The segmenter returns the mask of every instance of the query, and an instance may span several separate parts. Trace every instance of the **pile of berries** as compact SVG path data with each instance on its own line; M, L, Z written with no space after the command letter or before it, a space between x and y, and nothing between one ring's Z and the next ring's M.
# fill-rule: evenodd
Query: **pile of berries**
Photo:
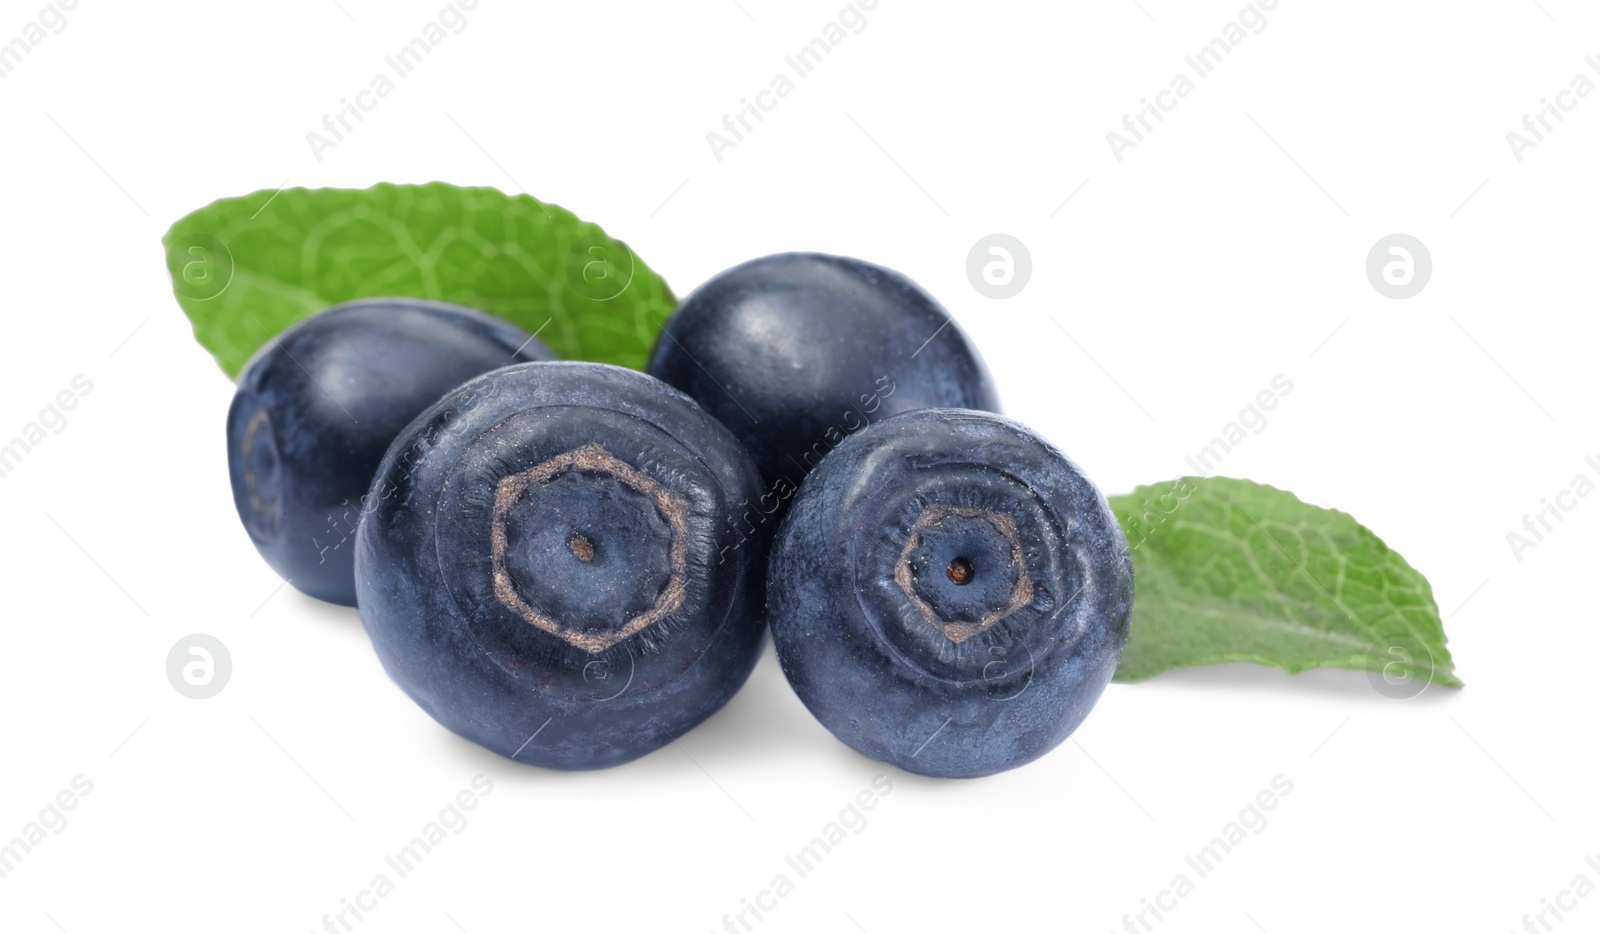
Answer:
M1047 753L1079 726L1112 676L1126 639L1134 585L1127 543L1104 499L1074 463L1032 430L1001 416L990 374L970 341L936 300L902 275L858 260L791 253L751 261L718 275L691 295L664 325L644 373L604 364L561 361L532 334L471 308L411 299L373 299L338 306L301 322L264 346L242 372L228 419L229 464L237 512L264 559L299 590L324 600L357 606L387 673L429 714L456 733L515 760L563 770L616 766L665 745L718 710L748 679L770 626L782 670L806 706L836 736L864 754L920 774L970 778L1013 768Z

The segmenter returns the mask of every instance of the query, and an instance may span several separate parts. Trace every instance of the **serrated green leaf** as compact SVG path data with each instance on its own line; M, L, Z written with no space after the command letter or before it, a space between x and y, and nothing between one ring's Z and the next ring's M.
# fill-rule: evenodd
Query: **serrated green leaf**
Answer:
M620 242L563 209L524 195L511 196L490 188L463 188L433 182L425 185L381 184L366 190L294 188L220 200L177 221L164 238L174 293L193 324L196 336L230 376L235 376L255 350L293 323L335 304L360 298L402 296L442 300L490 311L537 334L562 357L643 368L653 339L676 302L665 282Z
M1189 477L1146 487L1109 499L1132 548L1137 589L1130 636L1116 679L1135 682L1174 668L1224 662L1256 662L1296 672L1319 666L1368 670L1395 683L1437 684L1459 688L1440 616L1426 578L1347 513L1308 505L1289 493L1242 479Z

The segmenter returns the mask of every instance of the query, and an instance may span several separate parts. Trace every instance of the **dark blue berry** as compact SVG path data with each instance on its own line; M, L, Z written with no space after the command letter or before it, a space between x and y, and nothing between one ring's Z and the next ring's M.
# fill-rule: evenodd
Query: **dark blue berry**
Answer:
M888 418L849 438L807 478L779 530L769 569L770 620L781 667L806 706L835 736L867 755L919 774L974 778L1023 765L1059 745L1087 715L1113 674L1127 637L1134 579L1127 542L1103 497L1070 460L1028 428L1000 416L970 411L927 409Z
M721 273L697 289L670 318L653 348L648 372L683 390L723 421L748 448L778 498L786 501L823 456L865 425L896 413L933 406L999 411L1000 404L990 376L975 347L939 303L900 273L851 258L792 252L753 260Z
M227 419L227 463L239 516L266 563L304 593L334 603L355 606L354 539L362 499L386 450L402 428L451 389L491 369L532 360L555 360L549 348L509 322L457 305L406 299L370 299L336 306L297 324L265 344L242 371Z
M357 538L356 574L361 615L388 673L427 713L458 734L517 761L564 769L598 768L628 761L664 745L720 708L747 678L762 644L765 565L769 539L743 522L743 504L760 494L759 474L736 438L686 396L645 374L597 363L539 363L501 369L472 381L445 397L397 437L376 476Z
M360 513L360 502L388 445L410 421L452 389L474 376L508 364L555 358L550 349L513 324L474 310L436 302L398 298L358 301L331 308L293 326L267 343L242 370L227 424L229 467L236 507L248 533L269 565L304 593L331 602L354 606L353 537Z

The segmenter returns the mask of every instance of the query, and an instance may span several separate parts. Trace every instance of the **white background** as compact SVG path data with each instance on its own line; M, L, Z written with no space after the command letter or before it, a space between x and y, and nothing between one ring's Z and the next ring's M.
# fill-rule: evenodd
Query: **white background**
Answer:
M1285 1L1136 148L1115 159L1105 137L1240 12L1238 0L953 4L886 0L738 146L715 159L705 137L839 14L839 0L570 4L486 0L347 140L315 160L305 137L439 13L439 0L302 0L204 5L86 0L0 84L1 438L10 439L80 373L94 389L0 486L4 612L0 660L0 842L18 832L81 773L94 789L0 884L0 930L316 931L480 772L495 783L469 821L353 927L360 932L717 931L880 772L894 782L867 821L767 913L758 931L1117 930L1173 879L1277 775L1294 783L1268 820L1153 931L1512 930L1571 885L1600 847L1594 768L1595 565L1600 498L1586 499L1519 562L1505 538L1600 455L1594 407L1597 94L1517 161L1505 137L1600 54L1600 14L1573 0L1465 4ZM384 677L354 613L282 590L236 521L227 485L222 426L231 391L170 296L159 237L170 222L215 198L274 188L436 180L527 190L607 226L685 293L721 268L774 250L811 249L856 255L905 271L943 299L989 357L1011 413L1055 439L1111 494L1173 475L1279 373L1296 388L1221 469L1355 514L1432 579L1465 689L1391 701L1358 672L1282 673L1237 665L1112 686L1074 739L1028 768L972 783L924 780L858 757L808 717L769 655L728 708L669 748L607 773L557 774L511 764L440 729ZM970 246L995 231L1020 238L1034 257L1033 280L1007 302L980 297L964 271ZM173 642L199 631L232 651L233 680L210 701L180 697L164 672ZM1401 231L1430 248L1434 277L1414 299L1383 298L1363 271L1372 244ZM2 0L0 43L22 34L40 0ZM1600 896L1556 921L1551 930L1596 930Z

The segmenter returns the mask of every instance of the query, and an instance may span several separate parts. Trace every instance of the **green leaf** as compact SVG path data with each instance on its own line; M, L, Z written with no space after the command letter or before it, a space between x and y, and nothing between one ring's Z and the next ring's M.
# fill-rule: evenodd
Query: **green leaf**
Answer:
M1319 666L1368 670L1379 688L1434 684L1460 688L1428 580L1347 513L1308 505L1289 493L1245 480L1189 477L1137 489L1109 500L1128 537L1135 565L1136 599L1129 640L1116 679L1135 682L1178 667L1241 661L1277 666L1292 673Z
M486 188L461 188L438 182L424 185L381 184L364 190L294 188L217 201L177 221L164 238L174 293L193 324L196 336L230 376L235 376L255 350L295 322L335 304L370 297L416 297L454 302L494 313L535 332L563 358L604 362L642 369L659 327L676 303L666 283L620 242L560 207Z

